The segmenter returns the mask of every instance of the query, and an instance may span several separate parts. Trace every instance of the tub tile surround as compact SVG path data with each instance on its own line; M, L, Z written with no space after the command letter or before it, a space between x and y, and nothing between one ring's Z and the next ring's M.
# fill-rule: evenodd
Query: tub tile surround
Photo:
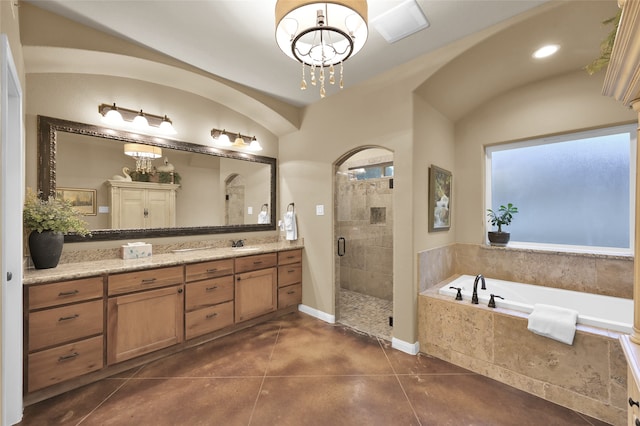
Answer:
M467 244L453 244L419 253L419 279L420 291L418 311L418 326L421 351L551 401L615 425L626 423L626 360L618 340L620 335L611 331L579 325L574 343L570 346L533 334L527 330L527 315L519 312L470 305L468 300L460 302L436 293L437 289L460 274L474 275L481 273L487 277L627 298L633 298L633 258L585 254L555 253Z
M615 425L623 425L626 421L626 366L623 354L616 335L594 335L579 326L572 347L528 332L526 316L512 316L510 311L470 305L467 301L456 301L437 294L435 287L419 296L419 339L421 351L532 394Z
M524 249L501 248L472 244L453 244L447 246L436 248L419 253L419 278L420 292L439 284L444 280L456 274L476 275L481 274L491 278L524 283L631 299L633 295L633 257L537 251Z

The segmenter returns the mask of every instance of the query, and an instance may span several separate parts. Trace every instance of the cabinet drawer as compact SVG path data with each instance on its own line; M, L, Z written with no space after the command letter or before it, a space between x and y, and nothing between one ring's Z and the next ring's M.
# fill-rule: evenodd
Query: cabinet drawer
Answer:
M61 282L52 284L38 285L28 287L29 306L29 310L33 310L70 303L99 298L103 297L103 277L94 277L90 278Z
M103 368L103 336L98 336L92 338L42 351L28 355L28 393L33 391Z
M234 259L229 259L219 260L186 265L185 269L187 282L200 280L210 278L214 278L234 274Z
M282 287L298 283L300 283L302 279L302 273L301 264L291 264L291 265L278 266L278 287Z
M302 303L302 284L296 284L290 286L279 288L278 293L278 308L281 309L289 306L296 305Z
M207 280L186 284L185 310L189 311L218 304L226 301L233 300L234 294L234 283L233 276L227 276L225 277Z
M234 324L234 305L233 300L213 306L186 313L185 318L185 329L186 339L188 339L221 329Z
M159 287L183 283L183 266L174 266L176 267L160 268L110 275L108 278L108 296L144 290Z
M300 263L302 259L302 252L301 248L296 250L292 250L284 251L278 253L278 264L280 265L296 263Z
M50 346L97 334L103 333L103 300L95 300L97 301L87 302L29 313L29 352Z
M235 258L235 270L236 274L249 271L268 268L276 265L277 261L277 253L268 253L264 254L256 255Z

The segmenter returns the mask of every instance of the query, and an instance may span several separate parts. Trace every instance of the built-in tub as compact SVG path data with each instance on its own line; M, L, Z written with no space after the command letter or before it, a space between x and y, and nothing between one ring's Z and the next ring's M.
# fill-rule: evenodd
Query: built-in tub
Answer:
M491 294L502 296L504 300L495 298L496 307L510 309L527 313L531 313L535 304L548 304L573 309L579 312L578 324L586 325L631 334L633 325L633 300L621 298L546 287L487 278L485 278L487 290L480 290L482 285L478 284L478 291L479 303L487 305ZM463 275L441 287L437 292L442 295L447 295L455 298L457 291L449 287L462 288L463 300L471 302L475 277L468 275Z

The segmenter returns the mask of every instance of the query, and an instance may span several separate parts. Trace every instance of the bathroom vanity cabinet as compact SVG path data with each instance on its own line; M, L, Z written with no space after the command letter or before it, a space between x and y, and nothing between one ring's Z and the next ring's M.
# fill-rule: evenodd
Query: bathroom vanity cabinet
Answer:
M242 322L276 310L277 308L277 253L269 253L264 254L235 258L235 265L236 272L235 279L235 300L236 304L235 315L235 322Z
M300 304L302 299L302 250L291 250L278 253L278 308L281 309L294 305Z
M169 267L112 275L108 277L107 328L107 364L110 365L182 342L184 337L183 320L184 314L183 295L184 289L183 266Z
M302 281L302 249L261 251L250 255L229 249L228 257L176 263L176 255L154 255L145 267L136 260L129 264L136 265L130 271L93 269L100 261L92 263L92 270L97 276L59 281L62 275L57 272L52 280L27 283L24 287L25 401L27 405L159 358L259 323L294 310L301 301ZM111 261L116 267L121 268L123 261ZM161 265L165 259L170 259L170 266Z
M176 221L176 191L180 186L176 184L166 184L146 182L130 182L110 180L106 182L109 187L109 200L110 208L109 219L110 229L139 229L175 227Z
M25 386L28 391L32 392L76 377L103 368L104 327L103 314L103 295L104 281L102 276L83 279L64 281L56 283L30 286L25 291Z
M186 281L185 290L185 338L189 339L227 327L234 323L234 259L229 259L186 265L185 270Z

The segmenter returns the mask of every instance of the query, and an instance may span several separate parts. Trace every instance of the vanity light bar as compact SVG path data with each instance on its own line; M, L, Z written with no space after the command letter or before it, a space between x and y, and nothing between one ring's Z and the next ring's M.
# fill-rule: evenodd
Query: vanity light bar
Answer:
M254 152L261 151L262 148L255 136L248 136L237 133L228 132L226 129L220 130L215 128L211 130L211 135L218 145L224 147L230 147L243 149ZM233 142L231 142L231 138L233 138Z
M165 134L175 134L177 133L173 127L172 122L166 115L162 116L147 113L142 110L133 110L116 106L116 104L103 104L99 105L98 110L103 119L110 124L121 125L128 122L140 130L153 130L158 129Z

